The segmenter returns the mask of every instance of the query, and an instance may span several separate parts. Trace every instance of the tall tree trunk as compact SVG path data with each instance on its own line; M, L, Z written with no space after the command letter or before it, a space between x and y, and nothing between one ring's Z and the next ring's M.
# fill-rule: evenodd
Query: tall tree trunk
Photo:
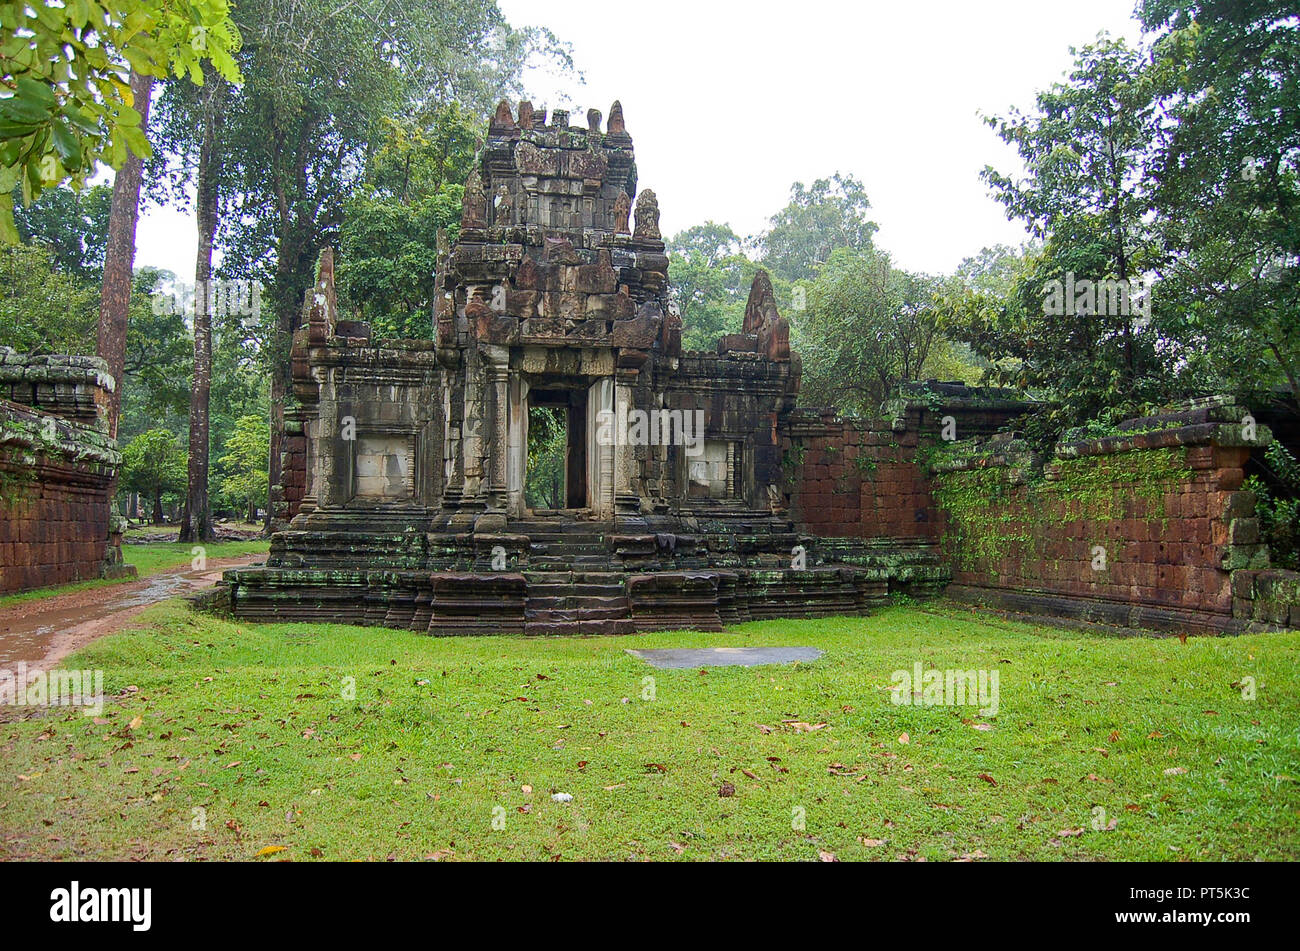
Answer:
M298 239L297 221L290 221L279 233L275 278L274 305L276 309L276 326L271 352L269 490L264 529L269 535L277 512L277 487L281 486L283 474L282 457L285 421L285 407L292 394L292 376L291 353L292 337L301 322L306 294L314 279L314 262L304 241ZM282 487L279 494L283 503Z
M204 98L203 127L198 159L196 209L198 244L195 275L194 350L193 379L189 416L187 492L179 538L182 542L215 541L209 497L210 416L209 412L212 363L212 316L214 301L211 285L211 269L213 245L218 219L219 195L216 166L214 160L224 82L214 77Z
M164 515L162 503L162 497L161 492L155 495L152 518L153 524L162 524L164 521Z
M116 438L120 413L128 322L143 162L129 150L125 163L115 176L110 210L97 334L97 354L106 361L116 385L109 401L109 435ZM141 115L140 130L146 133L153 78L132 71L130 79L134 107ZM116 492L116 479L109 493L110 500Z

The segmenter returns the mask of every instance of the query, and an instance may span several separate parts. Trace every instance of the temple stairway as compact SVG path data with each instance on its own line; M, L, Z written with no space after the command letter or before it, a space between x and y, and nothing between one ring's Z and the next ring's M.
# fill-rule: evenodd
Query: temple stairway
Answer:
M610 569L610 553L606 535L607 523L552 519L530 519L511 522L511 532L529 536L528 567L540 570Z
M542 571L523 571L527 584L524 634L617 634L634 632L625 585L626 574L620 572Z

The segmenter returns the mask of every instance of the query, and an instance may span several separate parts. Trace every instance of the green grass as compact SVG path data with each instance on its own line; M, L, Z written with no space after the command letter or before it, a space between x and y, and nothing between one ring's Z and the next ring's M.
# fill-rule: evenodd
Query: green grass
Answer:
M15 604L88 589L126 583L176 568L189 565L194 557L191 552L194 545L190 543L123 544L123 557L125 562L137 567L137 576L133 578L109 579L95 579L12 594L0 598L0 609ZM205 545L208 559L229 558L247 554L265 553L269 551L269 540L255 540L244 542L222 542Z
M193 559L194 543L149 543L123 545L123 557L126 562L136 566L139 577L145 577L175 568L189 565ZM211 560L236 557L243 555L265 553L269 551L269 540L254 540L250 541L210 543L204 546L207 558Z
M66 666L103 669L110 699L99 721L57 708L0 724L0 855L52 858L247 859L266 846L283 846L282 859L370 859L817 859L825 851L843 860L914 858L1232 860L1300 858L1299 633L1187 639L1104 638L1013 623L953 608L893 607L869 618L758 622L714 634L679 632L628 638L436 638L405 632L323 625L256 625L214 620L169 601L141 617L148 630L113 635L84 650ZM899 706L890 702L891 673L919 661L927 667L998 669L1001 709L987 720L971 708ZM819 661L780 667L655 670L623 652L628 647L803 644L824 649ZM1253 676L1258 698L1246 701L1237 685ZM803 733L783 720L826 726ZM345 678L355 678L355 698L344 699ZM651 676L655 699L642 697Z

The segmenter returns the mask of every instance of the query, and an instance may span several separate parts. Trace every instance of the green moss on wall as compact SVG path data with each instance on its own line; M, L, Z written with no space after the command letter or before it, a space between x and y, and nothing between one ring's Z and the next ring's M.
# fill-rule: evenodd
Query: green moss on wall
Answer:
M1053 479L1035 470L1021 485L1012 484L1014 470L1006 468L974 468L936 474L931 482L934 501L947 515L944 540L957 566L968 571L983 567L995 571L998 562L1014 548L1019 548L1025 558L1038 558L1038 540L1052 528L1047 520L1080 519L1092 522L1104 534L1104 526L1125 517L1125 503L1132 498L1146 502L1146 519L1166 519L1165 499L1170 486L1189 482L1192 475L1183 446L1055 461L1052 466Z

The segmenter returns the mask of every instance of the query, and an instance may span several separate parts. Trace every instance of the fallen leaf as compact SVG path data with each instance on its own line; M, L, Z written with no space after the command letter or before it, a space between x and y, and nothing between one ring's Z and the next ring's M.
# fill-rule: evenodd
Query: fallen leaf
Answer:
M839 861L834 852L823 850L819 850L818 854L821 862L837 862Z
M910 737L908 733L904 732L898 738L898 742L901 744L910 744Z
M1171 767L1164 770L1164 775L1168 776L1185 774L1188 771L1183 767L1180 766L1176 767Z
M994 778L987 773L981 773L976 777L996 787L998 784Z
M128 729L134 730L139 728L142 724L143 720L141 716L138 715L132 719L128 725Z
M821 722L815 724L811 724L801 721L786 720L782 722L798 733L813 732L821 729L827 726L827 723Z
M724 782L718 792L719 797L726 798L731 797L735 795L735 786L729 782Z
M272 845L270 846L266 846L255 853L255 857L261 858L279 853L287 850L287 847L276 845Z
M1078 837L1084 835L1084 829L1080 827L1073 829L1066 829L1059 832L1058 835L1063 838L1068 837Z
M876 839L863 837L859 837L857 841L866 847L871 848L881 847L887 844L888 839Z

